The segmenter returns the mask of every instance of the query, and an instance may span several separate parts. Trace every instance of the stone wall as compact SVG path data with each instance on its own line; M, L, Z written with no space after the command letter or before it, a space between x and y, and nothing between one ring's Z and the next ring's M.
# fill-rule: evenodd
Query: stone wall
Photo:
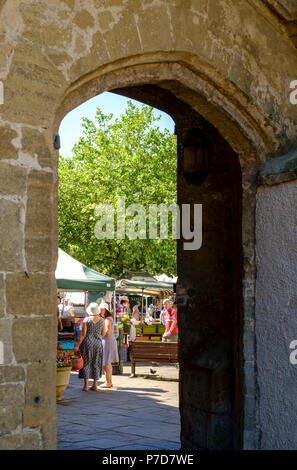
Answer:
M4 345L4 364L0 365L0 395L1 401L0 448L53 449L56 443L55 388L56 295L54 274L57 257L57 165L58 153L53 147L53 138L64 115L78 105L102 91L149 84L158 86L192 108L216 129L239 158L242 179L243 324L242 369L244 386L243 421L243 447L257 448L255 393L254 296L255 276L254 235L254 214L257 173L262 163L288 149L297 137L296 108L290 104L288 97L289 83L296 78L297 53L291 37L282 23L282 13L274 14L276 1L189 0L88 0L83 2L76 0L8 0L0 3L0 78L4 87L4 104L0 105L0 338ZM285 20L294 21L293 2L286 0ZM168 108L164 97L162 108Z
M256 242L257 264L256 318L257 365L258 369L259 399L259 424L261 431L261 449L297 449L296 410L296 383L297 365L290 364L290 342L297 339L297 326L296 322L297 304L297 292L296 269L297 260L296 235L297 220L296 213L297 189L296 181L270 186L260 186L257 195L257 212L256 216L257 224Z
M41 171L28 167L7 165L7 173L0 172L3 179L2 190L6 190L6 194L0 198L1 238L3 242L0 249L2 269L0 287L0 340L4 345L3 365L0 366L0 389L1 403L0 426L0 448L5 449L55 449L56 441L55 389L56 301L53 295L56 289L54 275L48 271L55 266L56 222L53 204L55 188L52 171Z

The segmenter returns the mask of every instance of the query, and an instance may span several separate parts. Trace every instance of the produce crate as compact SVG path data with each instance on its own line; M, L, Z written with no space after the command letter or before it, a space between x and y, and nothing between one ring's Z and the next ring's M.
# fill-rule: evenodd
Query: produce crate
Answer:
M147 325L143 326L143 334L151 334L156 333L157 325Z
M165 325L161 324L158 324L157 327L157 333L164 334L165 330Z
M149 341L149 336L137 336L135 340L138 341Z
M136 335L141 335L142 333L142 326L138 325L135 325L136 333Z
M61 344L61 349L64 350L74 350L75 344L75 342L73 341L65 341L62 340L58 342Z
M123 332L129 334L130 332L131 324L129 323L124 323L123 321Z

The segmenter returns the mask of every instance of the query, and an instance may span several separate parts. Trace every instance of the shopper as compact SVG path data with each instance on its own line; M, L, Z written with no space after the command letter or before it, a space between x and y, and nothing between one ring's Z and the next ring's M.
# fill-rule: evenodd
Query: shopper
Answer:
M140 306L140 302L138 302L134 305L133 309L131 319L138 321L139 321L140 317L139 306Z
M58 306L60 314L60 317L64 317L69 315L68 310L69 312L70 305L68 303L68 299L65 299L63 303L62 300Z
M166 310L164 307L163 307L160 313L159 320L161 324L165 325L164 314Z
M75 311L74 307L70 307L68 311L69 316L74 317L75 317Z
M114 328L112 314L110 313L108 303L102 302L99 307L101 316L104 320L104 326L103 349L103 366L105 374L106 381L105 385L104 385L99 388L110 388L113 386L112 381L112 363L119 362L117 343L113 330Z
M164 299L163 304L165 309L165 313L164 311L163 316L165 323L165 333L163 334L162 341L165 342L177 342L178 340L178 335L177 316L177 312L172 307L172 302L168 299Z
M90 390L96 391L98 388L98 381L102 375L103 357L103 352L102 337L104 333L103 329L104 325L104 320L100 317L100 313L98 305L95 301L89 304L86 310L89 316L83 320L82 327L82 331L80 337L75 346L74 350L76 351L80 350L83 360L83 368L79 372L79 378L84 380L84 384L83 391L89 391L88 384L89 379L93 379L93 385Z
M60 297L58 295L57 300L58 308L59 312L59 316L62 317L63 315L63 302L62 302Z
M59 330L61 331L63 330L63 326L62 321L60 317L60 311L59 307L60 303L60 298L61 297L57 296L57 314L58 328L58 332Z

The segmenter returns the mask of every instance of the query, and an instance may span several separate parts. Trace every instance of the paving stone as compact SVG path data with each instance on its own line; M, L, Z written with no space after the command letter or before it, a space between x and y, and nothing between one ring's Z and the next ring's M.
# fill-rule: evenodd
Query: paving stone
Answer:
M149 450L179 449L180 420L178 404L178 382L158 381L140 378L130 379L128 373L113 377L114 388L110 390L99 390L96 394L91 391L87 393L81 392L82 384L77 378L77 374L71 374L70 383L63 397L68 406L57 405L58 425L58 449L79 449L83 450L88 449ZM162 376L166 373L167 368L163 368Z

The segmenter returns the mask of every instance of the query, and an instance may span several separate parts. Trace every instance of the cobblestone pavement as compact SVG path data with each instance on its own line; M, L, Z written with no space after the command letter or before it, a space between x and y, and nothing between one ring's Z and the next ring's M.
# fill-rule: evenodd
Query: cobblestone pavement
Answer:
M83 380L78 380L78 372L72 372L69 385L63 396L62 402L57 405L58 427L58 450L74 449L85 450L93 449L138 450L178 450L180 446L180 421L178 405L178 382L149 379L141 377L129 378L130 368L125 365L123 375L113 375L114 388L105 390L82 392ZM178 369L173 365L166 365L136 364L136 374L150 375L150 369L156 370L156 376L174 379L178 378ZM104 383L103 376L98 385Z

